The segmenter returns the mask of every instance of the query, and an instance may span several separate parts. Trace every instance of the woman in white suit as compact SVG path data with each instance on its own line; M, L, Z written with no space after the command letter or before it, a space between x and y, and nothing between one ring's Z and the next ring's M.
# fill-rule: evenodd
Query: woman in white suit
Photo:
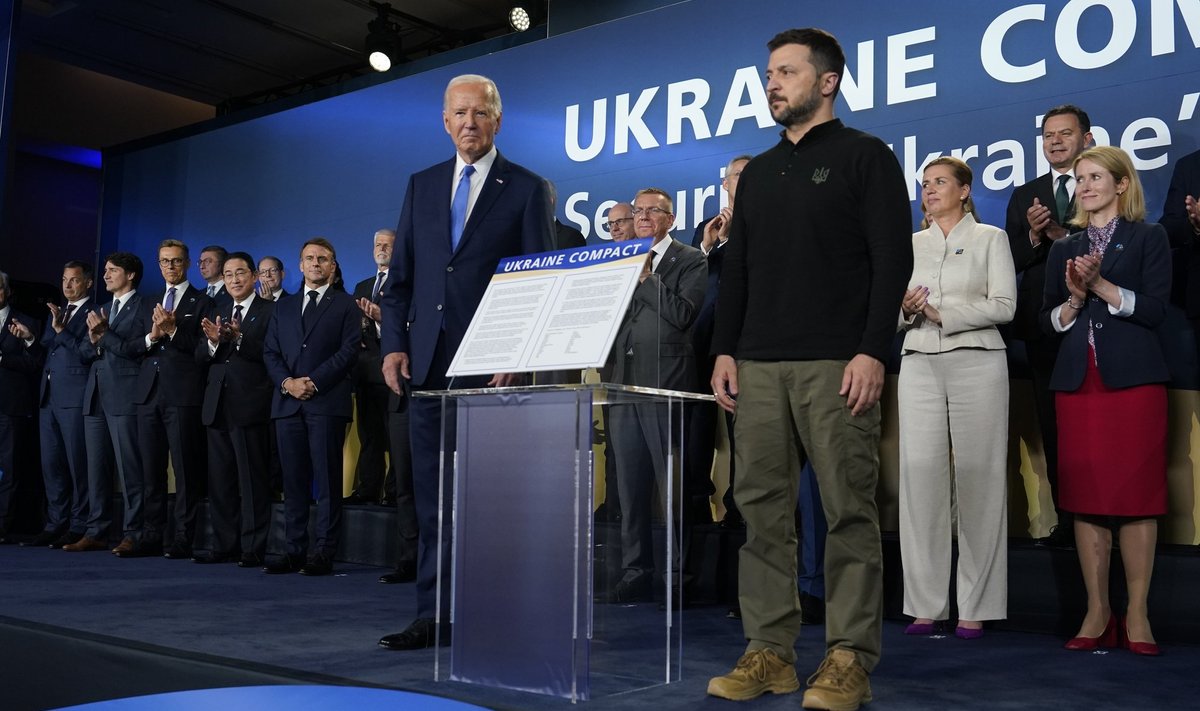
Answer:
M1004 343L996 327L1012 319L1016 300L1015 273L1005 231L976 222L971 195L972 172L963 160L942 156L925 167L922 183L923 229L913 234L914 268L898 325L906 331L898 387L900 450L899 506L905 614L915 617L906 634L932 634L949 615L953 507L957 507L958 568L957 573L958 638L981 638L983 621L1007 617L1006 463L1008 422L1008 375Z

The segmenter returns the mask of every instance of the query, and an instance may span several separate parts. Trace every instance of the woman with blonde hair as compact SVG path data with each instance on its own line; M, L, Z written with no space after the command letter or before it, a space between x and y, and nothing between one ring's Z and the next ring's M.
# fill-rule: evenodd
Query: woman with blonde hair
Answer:
M904 613L915 618L906 634L930 634L950 615L949 594L952 562L953 506L957 505L957 637L967 640L982 637L982 622L1007 617L1007 556L1006 465L1008 422L1008 373L1004 343L996 327L1011 320L1015 311L1016 285L1013 261L1004 230L977 222L971 196L972 172L965 162L953 157L939 157L925 167L922 182L923 229L913 234L914 270L902 306L899 328L906 331L898 388L900 447L900 534L904 584Z
M1087 594L1087 612L1076 636L1065 645L1068 650L1087 650L1122 645L1139 655L1159 655L1148 620L1147 602L1157 536L1157 517L1166 512L1167 368L1156 331L1162 323L1171 287L1171 260L1167 234L1161 225L1144 222L1145 204L1140 181L1128 155L1119 148L1105 146L1088 149L1075 160L1076 212L1071 224L1084 229L1054 243L1048 256L1042 316L1044 331L1064 334L1049 387L1056 392L1059 439L1060 505L1074 514L1077 550ZM1108 597L1113 526L1119 538L1128 599L1124 624L1119 624Z

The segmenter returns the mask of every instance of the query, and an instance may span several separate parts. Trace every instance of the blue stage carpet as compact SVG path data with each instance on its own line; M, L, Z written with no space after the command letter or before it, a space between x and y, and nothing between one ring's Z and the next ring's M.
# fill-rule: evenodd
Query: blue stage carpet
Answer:
M7 711L54 708L127 696L202 688L274 684L366 686L446 697L493 709L564 709L566 700L432 680L433 651L389 652L375 646L380 635L402 629L412 617L416 601L412 585L388 586L375 582L382 569L338 563L335 577L272 576L230 565L201 565L158 558L122 560L106 553L73 554L0 545L0 709ZM904 637L902 623L885 624L883 661L872 677L875 700L868 709L1196 708L1200 647L1169 645L1160 659L1139 658L1125 651L1087 654L1063 652L1061 638L993 629L980 641ZM708 678L728 671L742 650L740 622L725 618L725 607L701 607L685 611L682 682L590 701L593 709L731 709L731 703L705 696ZM817 667L824 650L823 627L806 630L797 646L801 679ZM766 697L745 706L756 710L797 709L800 696ZM230 711L236 706L220 704L207 707ZM1160 631L1171 621L1154 619ZM371 709L373 703L343 705ZM275 689L281 695L301 691Z

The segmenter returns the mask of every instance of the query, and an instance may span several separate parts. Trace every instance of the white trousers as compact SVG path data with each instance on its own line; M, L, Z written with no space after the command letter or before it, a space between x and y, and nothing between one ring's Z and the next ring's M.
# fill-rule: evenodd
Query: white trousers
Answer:
M1003 619L1007 616L1007 457L1009 386L1005 350L959 349L939 354L910 353L903 356L898 385L900 457L899 517L904 586L904 613L913 617L940 620L949 618L949 591L952 560L953 506L957 504L957 534L959 550L957 573L958 618L971 621Z

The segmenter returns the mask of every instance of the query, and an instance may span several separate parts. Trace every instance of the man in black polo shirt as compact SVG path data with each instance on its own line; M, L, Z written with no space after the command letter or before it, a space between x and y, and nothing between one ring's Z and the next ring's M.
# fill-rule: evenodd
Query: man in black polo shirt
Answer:
M710 680L709 694L747 700L768 691L784 694L798 689L794 647L800 628L794 517L801 452L814 463L829 528L826 549L826 656L804 695L804 708L854 709L871 698L868 674L879 660L882 606L882 565L875 492L879 466L880 410L878 403L902 297L912 270L911 215L904 177L893 153L877 138L844 126L832 111L846 59L834 36L812 28L782 32L770 41L766 91L772 115L784 128L780 144L749 162L742 173L722 272L712 349L716 357L712 385L719 404L729 412L736 408L737 478L734 497L747 523L747 541L739 553L739 597L748 647L732 673Z

